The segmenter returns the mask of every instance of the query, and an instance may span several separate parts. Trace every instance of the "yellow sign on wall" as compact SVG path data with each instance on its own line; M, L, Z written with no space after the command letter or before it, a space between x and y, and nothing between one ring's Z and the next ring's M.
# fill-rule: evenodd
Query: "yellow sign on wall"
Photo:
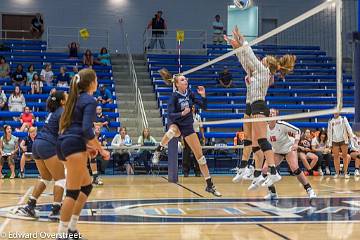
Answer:
M184 31L182 30L177 30L176 33L176 37L177 41L182 41L183 43L184 39Z
M81 37L85 40L87 40L88 39L90 35L88 29L86 28L82 28L84 29L80 29L79 33Z

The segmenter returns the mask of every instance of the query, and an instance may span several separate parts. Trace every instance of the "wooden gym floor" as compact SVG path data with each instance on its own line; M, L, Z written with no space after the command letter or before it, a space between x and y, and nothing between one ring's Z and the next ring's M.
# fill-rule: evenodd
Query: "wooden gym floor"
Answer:
M237 184L231 183L231 176L215 176L214 181L219 191L223 194L223 198L215 198L204 191L205 184L203 178L192 177L186 178L180 177L178 184L168 183L166 177L158 176L124 176L120 177L105 177L103 186L94 188L88 203L82 213L81 222L78 229L88 239L172 239L185 239L198 240L215 239L302 239L313 238L318 240L323 239L359 239L360 233L360 180L353 177L347 181L343 178L335 179L328 177L309 177L310 181L318 196L315 202L310 203L303 188L297 181L295 177L285 177L276 185L280 197L279 201L266 201L262 199L267 192L265 188L252 192L247 191L250 182L244 182ZM34 233L38 232L55 233L57 229L57 223L50 222L46 219L52 199L50 188L39 200L39 214L41 218L36 221L23 220L11 218L8 212L16 206L26 203L36 179L0 180L0 239L10 239L10 233Z

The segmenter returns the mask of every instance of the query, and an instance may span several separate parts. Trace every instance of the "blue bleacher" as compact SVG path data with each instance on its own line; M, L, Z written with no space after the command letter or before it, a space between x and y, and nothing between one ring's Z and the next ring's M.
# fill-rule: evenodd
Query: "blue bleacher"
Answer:
M289 46L267 45L252 46L256 55L261 56L268 54L274 55L293 54L297 55L297 62L293 74L288 75L285 80L276 79L274 86L269 88L266 100L270 107L276 108L285 111L285 114L314 111L334 108L336 103L336 65L333 58L329 57L317 46ZM206 87L208 102L208 110L200 112L202 119L208 121L215 120L240 119L245 109L245 101L246 87L244 81L245 73L236 57L232 56L225 60L212 65L188 75L191 88L196 92L196 87L202 85ZM154 88L163 119L164 124L166 123L167 107L167 101L173 89L165 85L157 71L164 67L173 72L177 72L180 66L181 71L185 71L215 58L219 55L227 52L233 49L228 45L217 45L207 44L207 55L181 55L179 64L178 54L147 54L149 72ZM242 127L241 123L205 126L206 130L205 134L206 138L234 138L235 130ZM290 121L296 126L303 128L311 128L318 129L327 127L327 121L331 116L327 115L314 118ZM343 93L344 107L353 107L354 101L354 83L351 75L343 74ZM225 65L232 72L234 88L224 88L218 87L218 74L223 70ZM353 114L346 114L349 119L353 119ZM231 132L225 132L227 127Z

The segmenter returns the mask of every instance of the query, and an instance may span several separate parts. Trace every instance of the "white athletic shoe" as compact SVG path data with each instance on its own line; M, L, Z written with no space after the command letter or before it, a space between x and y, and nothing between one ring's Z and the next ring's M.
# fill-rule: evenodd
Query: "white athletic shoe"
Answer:
M279 181L281 180L281 176L277 173L274 175L269 174L266 178L266 180L260 185L264 187L269 187L274 184L274 183Z
M267 178L263 177L262 173L259 177L255 178L254 178L252 182L248 188L248 190L252 191L258 189L266 179Z
M354 176L359 177L360 176L360 172L359 169L356 169L354 173Z
M269 193L263 198L266 200L277 200L278 198L278 197L277 193L273 193L269 191Z
M340 176L339 175L335 173L333 176L334 179L336 179Z
M345 174L344 177L346 179L350 179L350 175L349 174Z
M327 168L326 166L325 171L326 175L331 175L331 172L328 166Z
M316 198L317 196L313 189L312 188L308 188L306 191L308 195L309 198L312 199Z
M255 168L252 166L248 166L247 168L246 166L243 176L243 180L253 180L254 178L254 174Z
M239 168L235 170L237 171L236 175L232 180L233 183L237 183L241 181L245 172L245 168Z

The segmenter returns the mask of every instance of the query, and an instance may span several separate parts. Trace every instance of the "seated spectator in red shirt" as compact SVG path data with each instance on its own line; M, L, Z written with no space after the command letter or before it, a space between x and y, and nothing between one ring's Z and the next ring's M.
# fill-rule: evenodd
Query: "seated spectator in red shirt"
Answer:
M24 109L24 111L21 115L20 117L20 121L22 125L19 131L22 132L26 132L30 129L29 128L33 126L35 118L30 109L27 105Z

